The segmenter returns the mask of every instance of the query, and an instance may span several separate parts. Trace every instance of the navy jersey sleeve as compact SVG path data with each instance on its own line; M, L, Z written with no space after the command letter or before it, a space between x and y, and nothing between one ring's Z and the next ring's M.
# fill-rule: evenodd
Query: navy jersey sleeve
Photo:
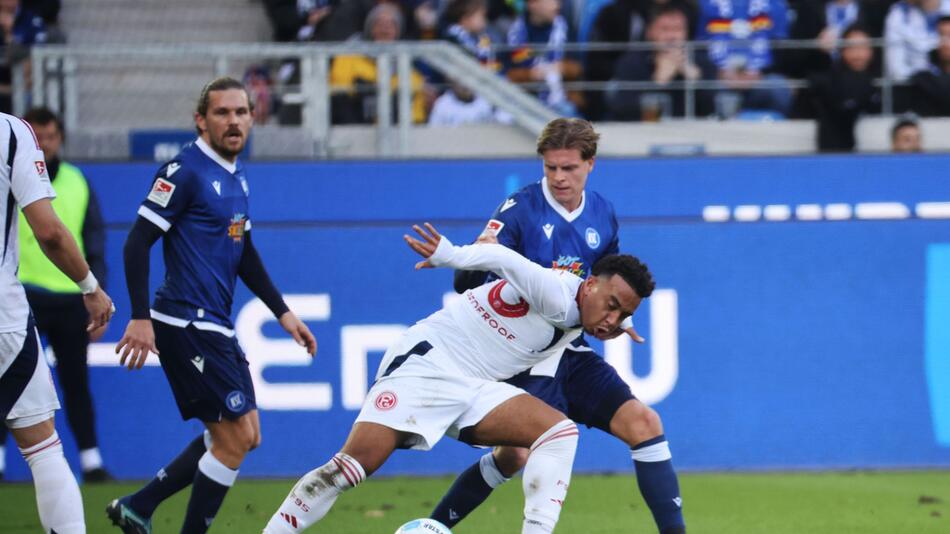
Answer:
M514 210L518 205L520 195L516 194L503 202L495 211L483 230L481 235L489 234L495 236L499 243L511 249L521 252L521 232L517 214ZM454 288L458 294L486 283L489 273L485 271L469 271L457 270L454 277Z
M522 195L514 195L503 202L495 211L484 229L483 234L489 233L497 238L498 243L523 254L521 240L522 234L520 217L527 206L523 205L525 201Z
M191 202L193 194L193 184L188 171L181 166L180 162L173 160L159 169L147 197L138 210L138 214L160 228L163 232L167 232Z

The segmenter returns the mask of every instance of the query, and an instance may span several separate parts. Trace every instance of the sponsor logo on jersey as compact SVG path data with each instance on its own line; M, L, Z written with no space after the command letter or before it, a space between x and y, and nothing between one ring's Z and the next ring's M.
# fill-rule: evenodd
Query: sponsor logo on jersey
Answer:
M241 185L243 190L245 194L245 196L249 196L249 187L247 182L245 178L241 177L240 180Z
M517 203L514 199L508 198L503 204L500 209L500 213L505 211L516 205Z
M378 394L375 400L375 405L378 410L383 411L387 411L393 409L397 405L398 401L397 396L392 391L385 391Z
M212 185L217 194L220 196L221 192L221 182L216 180L212 182Z
M501 221L494 219L490 219L482 233L483 236L488 236L497 237L506 224Z
M193 357L192 356L191 361L194 365L199 371L201 373L203 373L204 363L204 359L202 355L197 355Z
M587 244L591 249L595 249L599 246L601 242L601 238L598 232L594 228L588 227L585 235Z
M45 161L37 160L39 161L35 161L35 165L38 175L42 177L46 174L46 166Z
M569 272L579 277L584 278L585 271L583 262L580 257L560 255L558 259L553 261L551 268L555 270L560 270Z
M147 198L149 200L162 207L167 207L177 186L173 183L162 178L157 178Z
M166 168L166 178L169 178L179 170L180 164L176 162L170 162Z
M246 403L245 396L241 391L236 390L229 393L226 398L226 404L229 409L234 412L238 412L244 408Z
M542 228L547 238L550 240L552 236L554 227L552 223L546 223Z
M233 216L230 224L228 228L228 236L236 243L240 243L242 240L245 233L247 218L244 214L238 213Z

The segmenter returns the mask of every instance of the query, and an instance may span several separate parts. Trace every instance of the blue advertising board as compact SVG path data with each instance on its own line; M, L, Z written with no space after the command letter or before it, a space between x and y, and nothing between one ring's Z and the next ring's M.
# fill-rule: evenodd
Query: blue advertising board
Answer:
M648 262L659 289L639 310L634 320L648 343L635 346L624 340L595 345L632 385L634 393L660 411L677 466L684 469L785 469L950 466L950 207L949 156L917 156L598 160L588 186L614 201L621 224L621 248ZM313 361L286 337L264 307L241 285L235 300L236 327L256 381L264 441L242 468L243 475L297 476L322 463L343 443L384 350L407 326L436 310L451 293L451 271L413 271L416 258L400 239L413 222L431 221L457 243L476 237L491 212L513 189L541 178L538 160L449 162L248 163L255 241L275 281L318 337L320 351ZM119 310L104 339L93 347L91 375L104 460L119 477L148 477L201 430L196 422L181 422L158 362L134 373L118 368L112 348L124 329L129 309L122 269L122 242L157 168L156 164L82 164L99 196L108 224L109 288ZM398 451L382 474L455 472L470 464L481 452L446 439L431 453ZM576 465L577 471L627 471L633 468L625 445L597 430L582 431ZM153 247L152 288L162 277L160 247ZM24 464L7 454L11 478L29 476ZM62 416L57 423L71 456L75 450Z

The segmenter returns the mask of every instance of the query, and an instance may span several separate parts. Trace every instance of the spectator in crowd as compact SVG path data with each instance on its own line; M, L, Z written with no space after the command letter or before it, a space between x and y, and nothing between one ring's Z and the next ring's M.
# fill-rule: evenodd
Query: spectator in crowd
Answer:
M19 226L20 264L18 276L23 285L39 332L45 336L57 359L56 370L63 393L68 421L79 450L80 465L85 482L101 482L111 480L110 474L104 469L95 428L95 416L89 382L87 359L88 344L102 337L105 327L87 333L89 318L79 286L57 268L46 256L25 217L21 213ZM79 247L97 280L106 281L105 244L105 227L95 194L78 168L60 159L59 151L64 137L60 119L47 108L35 108L25 114L24 119L30 124L45 159L45 170L56 193L52 206ZM0 427L0 454L7 434L6 427Z
M487 9L486 0L452 0L447 6L445 12L446 27L445 34L446 39L459 45L474 56L481 63L487 68L496 71L500 69L492 44L494 40L488 30Z
M614 0L599 11L593 21L588 38L588 42L623 43L639 42L643 40L646 20L654 6L670 4L678 5L689 19L688 27L691 33L695 19L695 8L686 0ZM606 82L613 77L617 61L625 52L621 50L609 50L605 51L587 51L584 60L584 80L595 82ZM602 91L593 90L586 93L585 98L587 104L586 113L591 120L598 120L604 117L607 110Z
M936 47L938 39L935 23L941 13L950 14L950 0L901 0L890 7L886 20L884 37L886 44L886 75L899 82L907 81L914 73L928 69L928 54Z
M709 54L719 71L718 77L740 102L743 109L772 110L785 115L790 109L792 94L782 76L773 72L773 55L769 41L788 38L788 9L785 0L699 0L699 12L698 39L709 41ZM731 115L734 110L727 110L723 115Z
M526 0L524 13L515 20L509 29L507 43L515 49L511 52L507 74L510 80L517 83L541 82L543 88L538 94L539 98L560 115L572 116L577 114L577 105L581 99L579 94L568 95L563 82L581 78L582 67L575 54L569 54L565 48L566 43L573 41L569 25L560 12L560 0Z
M436 99L429 117L428 124L432 126L455 126L465 124L487 123L500 121L492 105L482 98L476 95L469 89L460 83L454 82L441 96Z
M830 70L812 77L806 94L817 117L817 139L818 149L823 152L853 151L855 147L855 124L861 114L880 111L880 92L873 84L872 64L874 56L869 31L856 23L842 33L843 45Z
M376 4L376 0L264 0L266 9L274 30L274 39L281 42L292 41L344 41L360 33L367 15Z
M920 114L927 116L950 116L950 15L944 15L937 21L937 30L939 37L937 48L930 53L930 64L928 69L917 73L912 78L915 90L914 109Z
M0 0L0 42L4 50L4 56L0 70L0 111L8 113L12 112L12 66L19 61L28 57L28 48L33 45L47 42L49 36L43 18L24 8L20 4L20 0Z
M649 91L637 90L621 90L608 93L609 111L608 118L615 120L651 120L666 116L684 117L685 113L685 92L679 88L667 88L672 82L693 81L704 79L715 79L716 69L703 49L687 51L685 45L688 38L688 19L686 14L677 4L667 4L656 7L647 25L645 33L646 41L656 45L655 50L636 50L625 53L617 62L613 80L619 81L653 81L661 87ZM694 112L699 116L708 115L714 111L713 91L696 91L696 105Z
M793 78L806 78L813 74L829 69L834 58L838 51L838 42L846 28L858 23L866 29L872 38L881 36L883 31L884 10L880 1L872 0L800 0L796 6L794 21L790 27L789 38L795 40L814 40L817 48L799 49L787 49L780 52L782 72Z
M918 153L923 151L922 146L922 137L920 127L916 118L910 115L905 115L898 118L891 130L891 141L892 151L898 153Z
M358 55L342 55L334 58L330 73L331 91L335 93L331 98L331 113L333 122L338 124L355 123L374 123L377 119L378 94L376 96L377 66L375 58ZM362 39L379 43L394 42L400 39L403 29L403 15L399 7L391 3L380 3L370 11L366 19ZM410 75L410 84L412 88L412 122L423 123L426 119L428 88L423 77L417 70L413 69ZM392 82L394 88L399 81L394 74Z
M22 0L21 4L24 11L32 13L42 18L47 29L47 42L60 43L65 42L65 35L59 26L58 16L61 8L61 0Z

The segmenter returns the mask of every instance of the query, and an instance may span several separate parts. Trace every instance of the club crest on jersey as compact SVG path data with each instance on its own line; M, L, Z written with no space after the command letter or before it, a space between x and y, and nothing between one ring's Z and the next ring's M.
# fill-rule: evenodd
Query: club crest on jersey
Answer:
M494 219L490 219L482 233L482 235L496 237L501 231L506 224L501 221Z
M397 405L398 401L397 396L392 391L385 391L378 394L375 400L375 405L378 410L383 411L387 411L393 409Z
M552 262L552 270L560 270L569 272L579 277L584 278L585 270L581 258L574 256L569 256L561 255L558 259Z
M588 227L586 230L586 241L588 245L591 249L595 249L599 246L601 242L601 238L598 232L594 228Z
M162 178L158 178L154 183L149 195L148 195L147 199L162 207L167 207L174 192L177 186L173 183Z
M229 409L234 412L238 412L244 408L246 403L245 396L241 391L236 390L229 393L226 398L226 404Z
M46 172L46 166L45 161L40 160L36 161L35 160L35 165L37 172L40 177L45 176Z
M243 213L238 213L233 216L228 228L228 235L235 243L239 243L242 241L246 228L247 218Z

